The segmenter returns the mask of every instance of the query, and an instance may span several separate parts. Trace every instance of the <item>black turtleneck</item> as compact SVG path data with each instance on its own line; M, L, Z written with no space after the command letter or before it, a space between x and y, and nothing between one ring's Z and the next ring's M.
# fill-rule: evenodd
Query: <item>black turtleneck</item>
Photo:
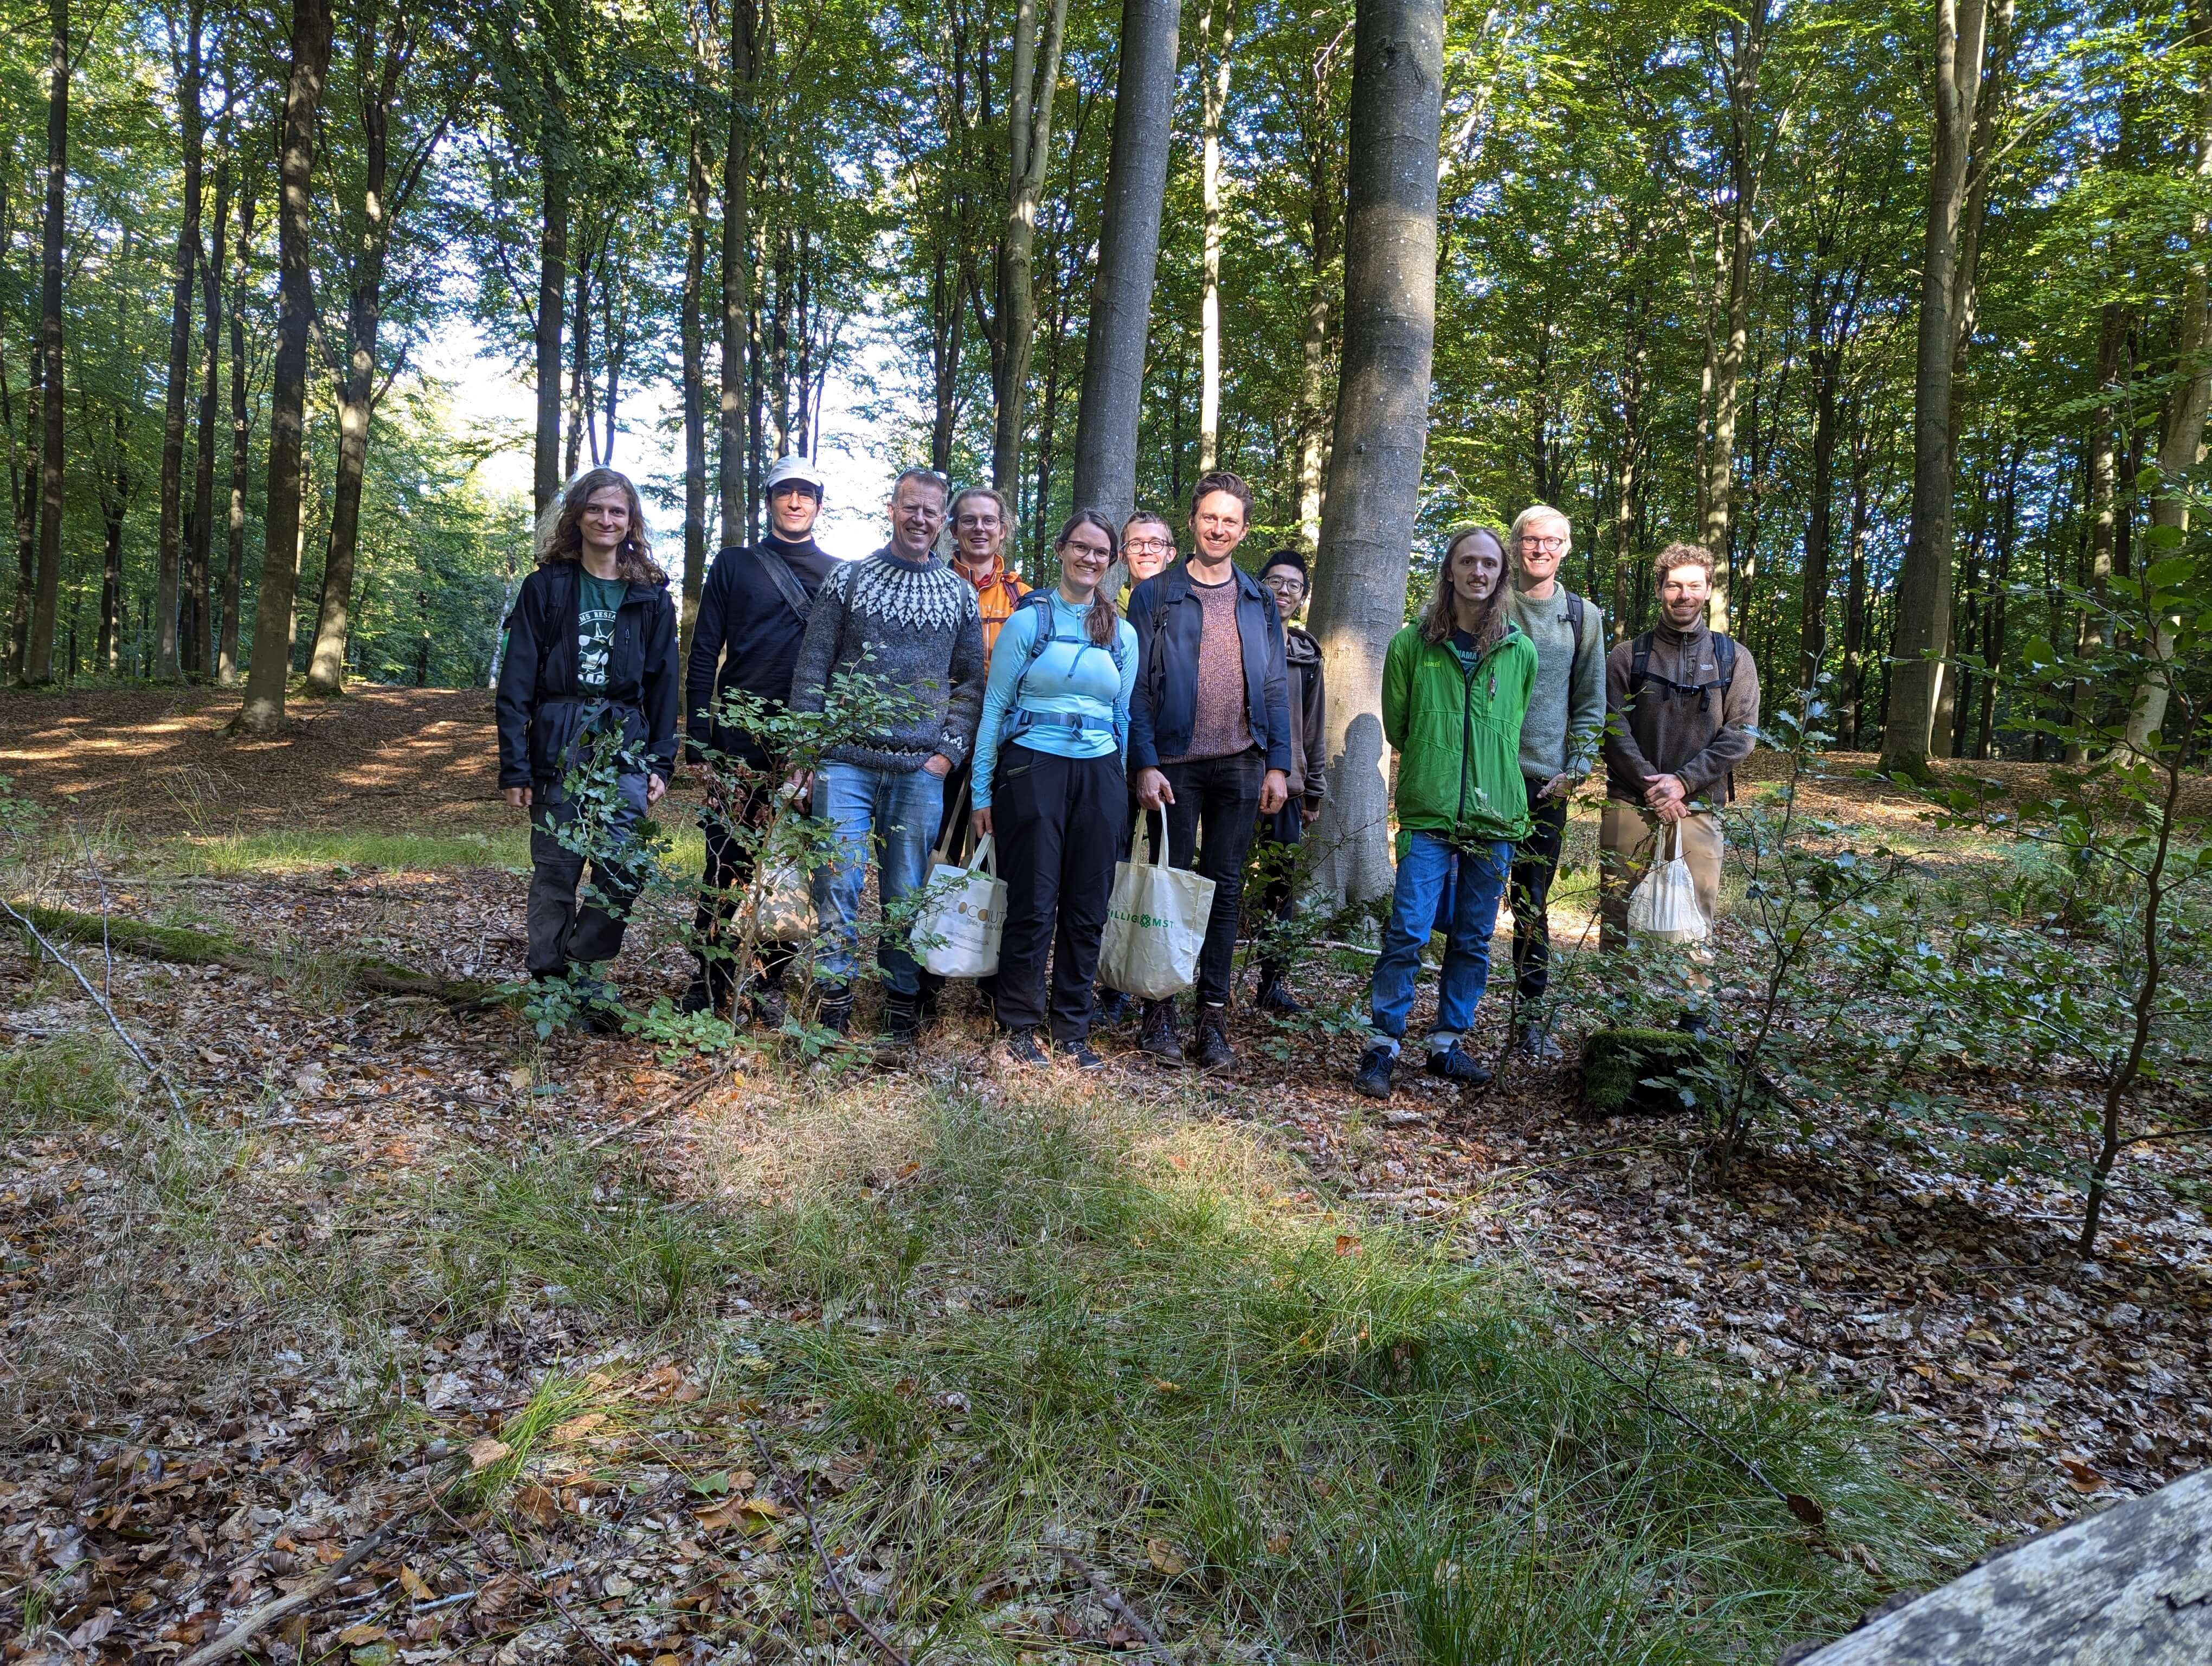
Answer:
M765 762L747 738L726 730L718 734L703 714L723 690L733 688L780 702L787 700L805 627L763 563L771 560L785 563L811 599L836 563L809 538L793 544L770 533L758 547L725 547L713 560L703 587L685 678L684 716L687 736L694 746L711 744L722 751Z

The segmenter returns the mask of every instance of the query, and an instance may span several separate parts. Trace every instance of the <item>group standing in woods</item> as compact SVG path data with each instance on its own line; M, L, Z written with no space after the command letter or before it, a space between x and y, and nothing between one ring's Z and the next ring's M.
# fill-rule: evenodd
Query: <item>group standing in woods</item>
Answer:
M737 966L731 923L779 801L805 809L826 829L828 854L811 872L818 1023L840 1034L851 1027L863 897L871 866L887 914L926 886L933 865L990 842L1007 895L995 972L977 981L1014 1062L1103 1067L1091 1031L1127 1013L1127 997L1094 987L1116 868L1149 819L1170 864L1212 881L1186 1041L1174 997L1145 1000L1138 1046L1163 1064L1230 1065L1234 958L1255 842L1265 849L1260 933L1275 944L1297 903L1296 855L1327 792L1326 691L1318 644L1293 622L1310 589L1305 557L1279 549L1249 572L1235 557L1249 528L1250 489L1233 472L1207 473L1190 494L1186 555L1163 515L1077 511L1051 543L1057 576L1032 590L1005 562L1010 516L1000 496L912 466L893 483L886 543L861 561L836 562L812 540L824 480L806 457L787 456L768 474L769 533L719 553L706 577L687 665L677 665L675 610L628 478L605 467L580 475L543 521L535 570L514 602L497 690L501 788L532 820L528 972L567 987L587 1025L614 1025L621 1006L604 976L637 891L635 829L674 775L679 729L703 781L705 854L685 1012L723 1012L744 982L752 1016L781 1024L792 951L760 943L755 967ZM1714 559L1701 545L1670 544L1652 564L1660 623L1608 648L1603 611L1558 578L1573 533L1563 513L1536 504L1505 531L1467 525L1447 535L1423 614L1389 642L1380 693L1384 736L1395 755L1395 875L1355 1085L1389 1096L1430 938L1446 939L1425 1068L1449 1080L1480 1085L1491 1073L1467 1046L1490 974L1490 943L1501 903L1513 910L1513 1046L1531 1063L1554 1060L1547 909L1572 793L1603 760L1607 784L1601 825L1601 947L1625 947L1630 892L1658 854L1686 862L1703 919L1717 915L1723 838L1717 813L1756 738L1759 685L1750 653L1706 623ZM902 928L877 934L888 1043L902 1053L934 1019L942 982L921 967ZM812 768L796 767L771 737L726 721L732 691L760 710L827 717L836 733ZM1263 955L1258 1006L1299 1011L1279 947ZM601 842L577 837L581 801Z

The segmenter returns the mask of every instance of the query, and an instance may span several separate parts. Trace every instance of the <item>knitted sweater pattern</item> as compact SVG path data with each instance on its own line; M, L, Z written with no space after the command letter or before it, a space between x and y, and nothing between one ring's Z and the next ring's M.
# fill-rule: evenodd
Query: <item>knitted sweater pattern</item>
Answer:
M815 599L793 677L791 708L799 712L822 712L830 687L840 674L853 670L903 693L913 704L905 720L873 733L856 735L827 751L829 759L885 771L910 771L939 751L957 766L968 757L981 713L985 664L981 618L973 587L937 556L916 565L880 550L861 561L840 565L829 575Z

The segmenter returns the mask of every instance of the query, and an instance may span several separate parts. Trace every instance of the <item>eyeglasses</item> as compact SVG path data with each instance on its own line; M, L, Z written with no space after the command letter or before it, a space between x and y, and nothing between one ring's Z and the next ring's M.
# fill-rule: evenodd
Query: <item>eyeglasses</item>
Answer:
M1126 552L1158 554L1172 552L1176 546L1171 541L1155 538L1133 538L1125 541L1123 547Z
M1294 598L1304 595L1305 587L1303 582L1294 578L1267 578L1261 581L1265 587L1278 596Z
M1079 556L1103 562L1111 560L1111 551L1103 545L1084 543L1072 539L1060 550L1064 557Z
M1567 546L1568 539L1559 536L1545 537L1523 533L1517 541L1523 550L1564 550Z

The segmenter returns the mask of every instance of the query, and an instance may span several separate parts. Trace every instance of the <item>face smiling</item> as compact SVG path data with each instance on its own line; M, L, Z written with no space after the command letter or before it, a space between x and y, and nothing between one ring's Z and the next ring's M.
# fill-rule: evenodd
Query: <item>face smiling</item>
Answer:
M1498 586L1503 563L1498 545L1487 536L1472 535L1463 538L1454 548L1451 561L1451 578L1455 600L1472 605L1487 601Z
M1144 520L1134 522L1126 534L1121 553L1133 585L1150 579L1165 568L1176 554L1174 541L1164 525L1156 521Z
M1070 593L1086 597L1095 592L1114 559L1105 532L1087 521L1073 527L1059 552L1062 566L1063 586Z
M912 477L900 483L890 505L894 545L908 560L921 561L933 545L945 518L945 501L942 488L935 482Z
M1216 490L1209 493L1197 503L1190 520L1199 556L1206 565L1217 565L1227 562L1248 531L1243 503L1231 493Z
M1692 563L1672 567L1659 582L1659 597L1668 623L1680 631L1692 629L1708 608L1711 592L1711 575L1706 569Z
M954 540L963 565L981 572L994 567L998 562L1007 532L998 506L993 499L977 493L963 496L955 518Z
M594 491L586 502L578 523L580 539L587 550L604 556L618 550L629 532L630 518L628 491L617 485L606 485Z
M793 542L808 536L819 512L819 498L811 486L793 480L778 486L769 497L773 528L780 537Z

